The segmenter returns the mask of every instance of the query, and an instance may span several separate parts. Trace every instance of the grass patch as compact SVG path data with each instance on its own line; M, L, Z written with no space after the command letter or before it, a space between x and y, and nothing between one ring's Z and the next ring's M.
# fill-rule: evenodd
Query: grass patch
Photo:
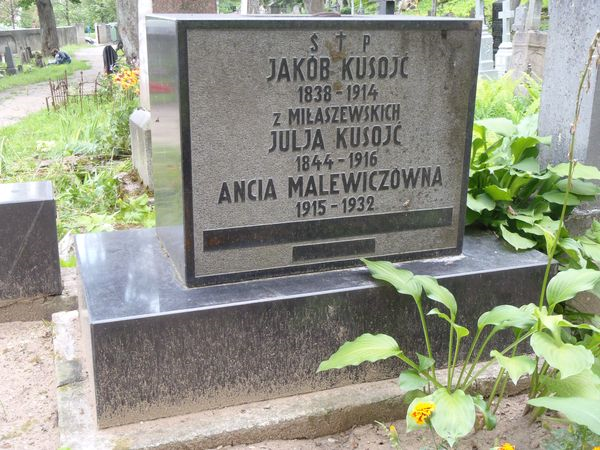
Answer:
M34 62L24 65L24 71L11 76L6 75L0 79L0 92L16 87L29 85L48 81L50 79L58 79L63 77L66 70L68 76L91 67L88 61L79 60L73 57L75 51L83 46L71 45L62 48L71 56L72 60L71 64L55 65L49 65L42 68L36 67ZM20 59L15 56L15 65L20 64ZM46 62L50 58L44 58Z
M130 114L137 105L137 99L119 97L115 99L84 99L82 104L72 104L57 111L42 111L28 116L17 124L0 129L0 183L46 180L52 181L57 205L59 238L70 232L92 232L143 226L154 226L154 213L150 198L136 182L136 176L131 164L129 143L128 120Z

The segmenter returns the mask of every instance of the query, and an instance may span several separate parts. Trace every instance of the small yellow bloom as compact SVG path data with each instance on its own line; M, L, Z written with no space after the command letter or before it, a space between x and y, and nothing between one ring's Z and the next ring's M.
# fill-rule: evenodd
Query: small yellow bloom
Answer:
M505 444L504 442L500 448L499 446L499 450L516 450L514 446L511 444L507 442L505 442Z
M411 414L411 416L415 421L418 425L422 425L431 415L435 409L435 404L432 402L418 402L415 406Z
M600 446L596 446L592 448L594 449L592 450L600 450Z

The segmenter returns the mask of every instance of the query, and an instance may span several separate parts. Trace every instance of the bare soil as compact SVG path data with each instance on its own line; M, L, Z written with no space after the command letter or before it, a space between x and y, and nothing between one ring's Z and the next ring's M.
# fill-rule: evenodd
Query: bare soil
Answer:
M0 324L0 449L19 449L53 450L58 447L58 437L56 403L56 388L52 342L52 325L47 322L9 322Z

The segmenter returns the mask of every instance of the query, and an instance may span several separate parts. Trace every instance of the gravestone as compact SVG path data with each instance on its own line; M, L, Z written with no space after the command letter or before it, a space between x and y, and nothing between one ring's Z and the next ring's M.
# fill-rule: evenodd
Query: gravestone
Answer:
M504 75L509 69L513 49L511 39L511 27L512 19L514 16L514 12L511 8L511 0L503 0L502 5L502 9L499 14L499 17L502 21L502 28L503 32L502 37L502 41L495 56L495 66L500 76Z
M502 27L502 20L498 17L502 9L502 0L496 0L492 5L492 30L493 42L494 54L495 56L502 41L502 36L503 32Z
M14 62L11 48L8 46L5 47L4 57L7 68L6 69L8 75L15 75L17 72Z
M570 130L576 107L576 96L582 71L587 60L592 39L595 33L600 27L600 8L588 8L585 3L551 0L549 4L550 23L539 118L539 134L552 136L552 143L548 151L539 153L547 162L554 163L566 161L570 139ZM600 167L600 79L595 65L597 56L592 64L591 76L583 95L575 142L575 160Z
M9 184L0 184L0 305L6 300L54 295L60 294L62 290L56 227L56 212L51 183L47 181Z
M479 64L479 75L489 79L495 79L497 76L497 72L494 68L493 41L493 36L489 33L485 18L484 0L476 0L475 18L482 20L482 31Z
M530 0L528 4L518 7L524 12L522 22L515 33L513 41L513 53L509 69L513 71L514 76L518 76L524 73L529 73L540 79L543 75L547 33L539 31L539 27L541 18L541 0Z
M152 142L150 124L150 89L148 75L148 59L146 39L146 16L153 13L217 13L217 5L215 0L194 1L190 0L138 0L137 10L138 14L138 30L139 68L140 107L129 117L130 139L132 150L132 162L144 184L153 190L152 166Z
M470 142L478 63L481 21L465 19L405 20L399 17L241 17L201 15L168 15L147 17L157 229L81 235L76 237L77 259L83 285L80 312L90 374L94 382L97 424L103 427L291 395L398 376L399 363L392 361L316 375L315 368L344 342L366 332L394 334L402 347L413 348L419 342L418 314L409 302L399 301L396 292L373 281L364 268L356 268L358 257L409 261L401 267L437 277L465 303L463 323L473 326L479 314L508 298L517 305L539 296L538 288L545 266L545 256L533 253L512 254L490 235L463 235ZM439 354L445 353L446 328L432 327L430 333Z

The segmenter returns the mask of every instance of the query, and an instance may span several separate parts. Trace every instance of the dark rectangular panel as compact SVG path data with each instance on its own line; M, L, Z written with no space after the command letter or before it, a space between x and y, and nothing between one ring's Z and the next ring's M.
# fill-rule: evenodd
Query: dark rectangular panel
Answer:
M292 253L292 258L294 262L299 261L305 261L309 260L347 256L355 256L369 254L375 252L376 244L375 239L362 239L360 240L342 241L294 246Z
M440 208L436 209L421 210L369 215L365 216L341 217L330 219L319 219L300 222L289 222L257 226L253 226L208 230L203 233L204 243L204 251L212 251L241 248L246 248L289 243L340 238L356 236L362 236L429 228L441 227L451 225L453 208Z

